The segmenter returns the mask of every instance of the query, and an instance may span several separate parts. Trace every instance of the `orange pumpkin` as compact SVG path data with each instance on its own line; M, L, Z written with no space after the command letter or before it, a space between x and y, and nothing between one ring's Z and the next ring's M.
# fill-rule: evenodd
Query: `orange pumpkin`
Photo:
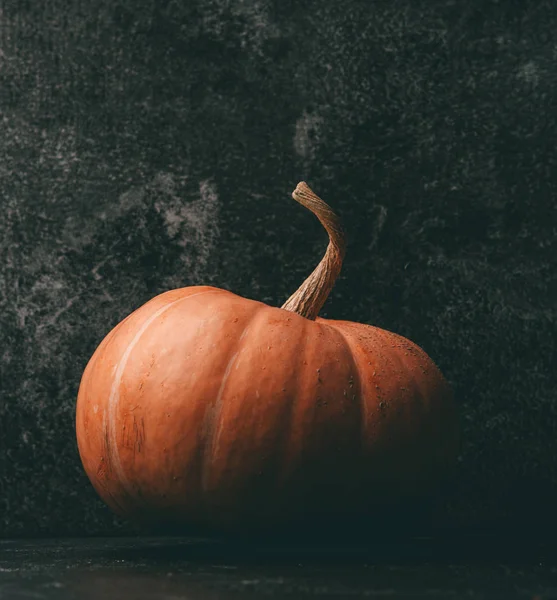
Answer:
M229 291L205 286L177 289L158 295L125 318L101 342L84 371L78 393L76 423L78 447L85 470L98 494L116 513L133 519L189 525L215 530L249 530L256 527L279 528L297 522L326 518L338 521L350 514L368 514L372 508L419 496L436 486L456 459L458 441L456 412L450 388L436 366L421 348L401 336L369 325L317 317L340 271L345 248L342 228L334 212L302 182L291 195L318 217L331 238L324 258L300 288L279 308L237 296Z

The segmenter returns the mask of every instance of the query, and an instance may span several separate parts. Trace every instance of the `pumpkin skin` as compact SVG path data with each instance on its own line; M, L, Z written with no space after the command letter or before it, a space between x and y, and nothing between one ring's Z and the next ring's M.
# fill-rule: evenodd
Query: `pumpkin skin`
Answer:
M297 522L367 514L375 508L420 496L433 489L454 463L458 449L457 417L451 390L436 366L421 348L401 336L369 325L320 318L310 319L283 308L272 307L211 286L194 286L169 291L153 298L117 325L98 346L83 374L77 399L76 428L79 452L87 475L101 498L119 515L141 521L171 523L215 531L247 531L259 528L278 529Z

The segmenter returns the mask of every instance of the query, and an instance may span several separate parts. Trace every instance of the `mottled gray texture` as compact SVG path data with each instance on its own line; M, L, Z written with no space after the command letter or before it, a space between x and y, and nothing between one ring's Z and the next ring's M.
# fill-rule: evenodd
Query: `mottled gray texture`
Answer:
M557 403L556 398L557 234L557 69L557 6L551 2L404 0L373 2L217 0L185 2L57 1L46 3L5 2L1 10L0 59L0 535L104 533L130 530L107 513L87 482L78 459L73 426L75 399L82 370L99 341L120 319L154 295L174 286L208 283L279 306L299 284L323 253L325 237L317 221L288 197L298 181L303 178L341 213L350 239L345 267L323 315L376 324L407 336L425 348L453 383L464 423L462 458L444 521L454 525L557 526Z

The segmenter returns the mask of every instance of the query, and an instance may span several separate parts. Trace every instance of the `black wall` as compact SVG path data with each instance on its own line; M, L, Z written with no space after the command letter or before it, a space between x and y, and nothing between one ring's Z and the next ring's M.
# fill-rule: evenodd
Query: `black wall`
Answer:
M557 527L557 375L556 371L557 265L557 43L557 5L551 1L473 0L308 1L274 0L91 0L3 1L0 19L0 532L4 536L124 532L132 529L113 518L91 489L79 462L74 433L75 398L81 374L96 345L118 321L154 295L173 287L206 283L279 306L321 258L327 239L318 222L289 197L299 179L307 182L342 215L350 241L344 271L322 315L375 324L412 338L434 358L454 386L462 417L464 448L444 519L451 527Z

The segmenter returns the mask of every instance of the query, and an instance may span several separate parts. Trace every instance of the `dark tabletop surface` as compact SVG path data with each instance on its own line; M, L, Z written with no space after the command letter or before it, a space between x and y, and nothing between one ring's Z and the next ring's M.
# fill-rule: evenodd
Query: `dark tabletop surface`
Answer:
M239 545L212 541L177 538L115 538L66 539L0 541L0 600L35 599L114 598L199 599L285 597L291 598L312 597L338 598L375 597L396 599L409 598L522 598L532 600L557 598L557 561L552 543L514 543L477 536L457 543L453 540L435 541L425 538L363 546L346 545L337 547Z

